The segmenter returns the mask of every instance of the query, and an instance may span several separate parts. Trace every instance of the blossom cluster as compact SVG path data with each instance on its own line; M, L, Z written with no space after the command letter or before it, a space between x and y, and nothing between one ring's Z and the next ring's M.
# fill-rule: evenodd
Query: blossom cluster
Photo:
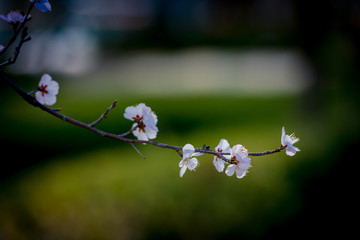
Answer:
M242 178L247 175L248 170L251 166L251 160L249 155L263 155L280 151L284 149L287 155L294 156L300 149L293 145L300 140L293 134L287 135L283 126L281 137L281 147L275 150L262 153L252 154L241 144L237 144L231 147L229 143L226 139L221 139L213 152L209 147L200 149L196 149L193 145L189 143L181 147L166 145L176 150L182 158L179 163L180 171L180 177L183 177L187 169L194 172L199 165L198 157L205 153L214 155L213 162L215 169L219 172L224 172L228 176L232 176L235 174L237 178ZM123 117L134 122L130 130L126 135L131 133L144 144L149 143L163 147L167 144L162 145L149 140L156 138L159 131L157 126L158 118L151 108L142 103L137 105L126 107ZM57 96L59 92L59 84L48 74L43 74L36 89L29 94L35 94L35 98L39 104L51 106L55 104L57 100ZM29 0L32 4L27 14L25 15L17 11L11 11L6 15L0 15L0 18L10 24L14 29L15 35L20 32L16 30L20 23L20 29L25 26L26 20L31 19L30 11L33 6L41 11L46 12L51 11L51 6L48 0ZM0 53L7 50L8 46L0 45ZM95 124L87 124L85 128L93 127ZM123 141L134 142L132 139L126 139ZM106 112L99 120L106 118ZM112 110L109 107L108 111Z
M124 117L129 120L137 122L132 125L132 132L139 140L143 140L148 141L149 139L153 139L156 138L158 130L157 125L156 127L158 120L156 114L152 111L150 107L148 107L143 103L141 103L135 106L130 106L125 109Z
M11 25L15 26L24 22L26 16L21 13L17 11L10 11L6 16L1 14L0 17L1 19L5 21ZM29 14L27 18L28 20L31 19L31 15Z
M243 178L246 174L251 166L251 159L249 158L248 151L245 147L240 144L235 145L231 149L229 142L225 139L221 139L219 143L215 148L213 163L218 172L223 172L225 168L225 164L229 163L224 173L229 176L236 174L237 178ZM147 140L156 138L158 131L158 129L156 125L158 121L156 114L147 106L143 102L135 106L130 106L125 109L124 118L137 122L132 125L131 132L140 140ZM197 158L195 158L204 154L198 151L197 152L193 145L188 143L182 149L182 159L179 163L180 171L180 176L182 178L187 169L193 171L199 166L199 162ZM286 148L286 154L293 157L297 151L301 151L292 145L299 140L294 134L286 135L284 127L282 128L281 145L281 149Z
M56 97L59 91L59 85L56 81L52 80L52 77L48 74L43 74L41 78L37 89L34 91L36 100L41 104L49 105L50 106L56 103ZM0 14L0 19L1 19L12 25L15 30L18 25L23 23L26 20L31 20L31 13L26 14L26 15L18 11L11 11L6 15ZM51 3L47 0L28 0L39 10L45 12L51 11ZM6 48L0 44L0 54Z
M231 148L229 142L225 139L221 139L219 143L215 148L215 151L220 155L215 155L213 160L213 164L218 172L223 172L225 168L225 164L229 163L224 173L229 176L236 174L237 178L243 178L246 174L251 166L251 159L249 158L248 151L245 147L240 144L236 145ZM186 144L182 149L183 153L183 157L179 164L180 170L180 177L182 177L187 169L194 171L199 164L199 162L196 156L202 155L202 153L196 152L194 146L190 144ZM290 156L294 156L300 149L292 145L299 141L294 134L286 135L284 126L282 129L281 144L281 149L286 148L286 154ZM226 161L223 159L225 157Z
M10 11L6 16L2 14L0 16L1 19L14 26L15 25L23 23L25 20L26 15L18 11ZM51 5L48 0L28 0L32 3L34 3L34 6L41 11L46 12L52 11L51 10ZM29 14L28 13L27 20L31 19L31 15Z

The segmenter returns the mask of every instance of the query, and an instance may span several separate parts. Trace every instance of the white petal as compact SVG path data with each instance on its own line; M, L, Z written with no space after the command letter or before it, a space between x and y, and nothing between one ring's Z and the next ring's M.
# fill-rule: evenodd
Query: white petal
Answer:
M148 139L152 139L156 138L157 134L157 132L150 128L149 128L146 126L144 130L145 130L145 135L146 135Z
M179 163L179 167L183 167L185 163L185 158L183 158Z
M225 149L229 148L230 146L230 145L226 139L221 139L219 143L215 149L215 150L219 149L223 151Z
M56 81L52 80L48 83L48 86L46 90L48 91L48 94L53 95L57 95L59 91L59 85Z
M142 115L144 111L149 111L150 109L150 111L152 110L143 103L139 103L141 104L136 105L136 107L139 113L140 114Z
M45 94L44 96L45 100L45 104L49 106L54 105L56 102L56 97L55 95Z
M200 152L196 152L191 155L193 156L200 156L204 154Z
M49 85L51 83L52 79L52 77L48 74L43 74L39 83L39 87L42 85Z
M51 10L51 6L49 2L47 1L49 0L41 0L41 2L35 2L35 7L41 11L46 12L52 11Z
M143 140L147 141L149 140L147 136L144 132L139 130L139 128L137 128L137 129L133 131L133 135L137 137L139 140Z
M234 164L230 164L227 168L225 172L226 175L231 176L235 173L235 171L236 165Z
M190 158L193 154L195 151L195 150L194 146L190 144L186 144L182 149L183 152L183 156L187 158Z
M157 119L156 115L152 114L152 113L150 108L146 108L148 109L143 110L142 114L143 116L143 121L146 126L153 129L154 131L158 132L158 129L156 125L157 123Z
M236 174L237 178L243 178L246 174L246 170L243 170L239 168L236 169Z
M42 92L38 91L35 93L35 97L37 101L41 104L45 104L45 94L43 97Z
M289 156L294 156L298 150L299 151L301 150L299 149L298 148L291 145L288 145L288 147L286 147L286 154Z
M188 170L193 170L197 167L198 163L198 160L196 158L192 158L188 160L188 165L186 166L190 169Z
M247 170L251 166L249 162L239 162L237 165L238 169L243 170Z
M240 154L242 157L243 153L245 153L248 151L240 144L236 144L238 145L233 146L232 151L232 155L235 156L236 154Z
M283 126L282 129L281 144L282 146L286 146L285 141L285 135L286 137L285 129Z
M247 158L248 154L247 148L246 150L242 145L238 144L239 145L235 145L232 149L231 153L231 157L234 157L235 155L236 160L241 161L243 161L241 160Z
M158 121L157 115L152 111L151 110L151 114L155 122L156 125Z
M213 162L213 163L215 167L218 172L223 172L225 165L224 161L221 159L215 156Z
M184 174L187 168L187 167L185 164L180 170L180 176L181 178Z
M137 114L137 111L135 107L134 106L130 106L125 109L124 118L134 121L133 117L134 118L135 118Z

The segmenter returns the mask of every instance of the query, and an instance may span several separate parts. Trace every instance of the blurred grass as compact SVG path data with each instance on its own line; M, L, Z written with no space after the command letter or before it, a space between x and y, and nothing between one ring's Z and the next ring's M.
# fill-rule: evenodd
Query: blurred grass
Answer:
M232 145L241 143L254 152L277 148L280 143L281 127L285 126L288 133L295 131L301 140L297 145L302 151L292 158L282 153L261 157L252 157L252 167L244 179L230 178L215 171L211 156L199 157L200 165L196 172L187 171L183 178L179 178L178 155L170 150L141 145L137 146L147 159L142 159L129 145L99 136L61 121L28 105L15 95L6 95L8 101L1 103L1 120L4 127L1 135L2 141L21 146L27 145L32 150L29 157L39 157L39 162L3 182L0 186L0 234L11 239L181 239L215 239L230 238L240 235L245 238L259 238L273 227L281 225L300 211L302 202L301 190L308 179L330 167L336 158L327 158L329 147L334 145L342 130L350 128L349 124L340 123L337 111L347 111L352 108L351 104L338 108L333 108L326 116L313 118L302 111L300 98L296 96L285 96L262 98L223 96L193 96L165 98L126 97L118 99L118 105L98 127L104 130L116 133L126 132L132 123L123 118L124 107L144 102L155 111L159 119L159 133L156 141L182 146L188 142L199 148L205 143L214 148L221 138L226 138ZM83 99L80 95L61 96L61 106L64 114L85 122L93 122L114 99L109 97ZM12 161L25 161L18 153L14 152Z

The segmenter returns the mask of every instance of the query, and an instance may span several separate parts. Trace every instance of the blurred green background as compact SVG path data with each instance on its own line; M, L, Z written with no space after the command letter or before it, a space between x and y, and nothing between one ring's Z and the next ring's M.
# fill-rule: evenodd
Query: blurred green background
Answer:
M231 145L242 144L252 153L280 147L281 126L290 134L295 131L300 140L296 145L302 150L291 158L284 153L252 158L252 166L244 179L229 177L215 170L211 156L199 156L200 166L195 172L188 171L180 179L178 163L181 159L174 151L143 145L136 145L146 158L142 158L129 144L105 138L64 122L30 106L2 82L0 109L2 163L0 180L0 239L244 239L330 237L346 238L355 234L356 222L352 218L358 208L356 150L360 147L359 134L360 107L359 88L359 4L355 1L268 1L264 0L230 1L166 1L144 0L98 1L51 1L53 12L44 14L34 10L30 31L33 40L26 44L16 65L5 69L25 91L32 91L45 71L61 84L56 107L61 107L63 114L88 123L94 121L117 98L119 104L98 127L103 130L119 134L127 131L132 123L122 117L125 107L144 102L157 114L159 132L156 141L181 146L191 142L196 148L207 144L213 148L225 137ZM5 0L0 5L0 15L12 9L23 9L25 1ZM3 21L0 25L0 43L4 44L12 33Z

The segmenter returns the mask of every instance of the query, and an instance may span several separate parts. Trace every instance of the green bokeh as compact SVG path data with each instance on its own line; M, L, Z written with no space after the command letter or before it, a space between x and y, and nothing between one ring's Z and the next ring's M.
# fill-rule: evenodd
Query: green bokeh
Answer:
M181 146L191 142L196 148L206 144L214 148L223 137L232 145L243 144L251 153L276 148L280 145L281 127L285 126L288 133L295 131L301 140L297 145L302 151L293 157L288 157L284 152L261 157L252 157L252 165L246 178L240 179L217 172L212 164L212 156L199 156L200 166L195 172L187 171L183 178L179 177L179 157L176 152L166 149L159 149L153 146L136 145L147 159L143 159L129 144L105 138L63 122L28 105L16 96L8 94L8 102L2 104L2 124L6 126L2 134L8 141L31 145L31 157L41 156L43 160L2 183L0 195L0 231L14 239L34 239L43 238L66 239L201 239L213 239L232 238L240 235L245 238L260 238L273 229L281 226L301 213L303 209L304 188L314 176L325 174L335 164L337 157L331 146L347 143L337 140L349 135L347 131L354 128L352 119L347 123L338 120L343 117L337 111L347 112L354 105L344 102L339 109L334 106L320 116L313 117L302 110L301 96L284 96L260 98L224 96L193 96L165 98L158 97L149 99L132 97L118 98L118 105L98 127L107 131L117 133L126 132L132 123L122 117L126 106L144 102L155 111L159 119L157 141ZM62 95L63 113L85 122L93 122L113 100L109 98L76 100L80 96Z

